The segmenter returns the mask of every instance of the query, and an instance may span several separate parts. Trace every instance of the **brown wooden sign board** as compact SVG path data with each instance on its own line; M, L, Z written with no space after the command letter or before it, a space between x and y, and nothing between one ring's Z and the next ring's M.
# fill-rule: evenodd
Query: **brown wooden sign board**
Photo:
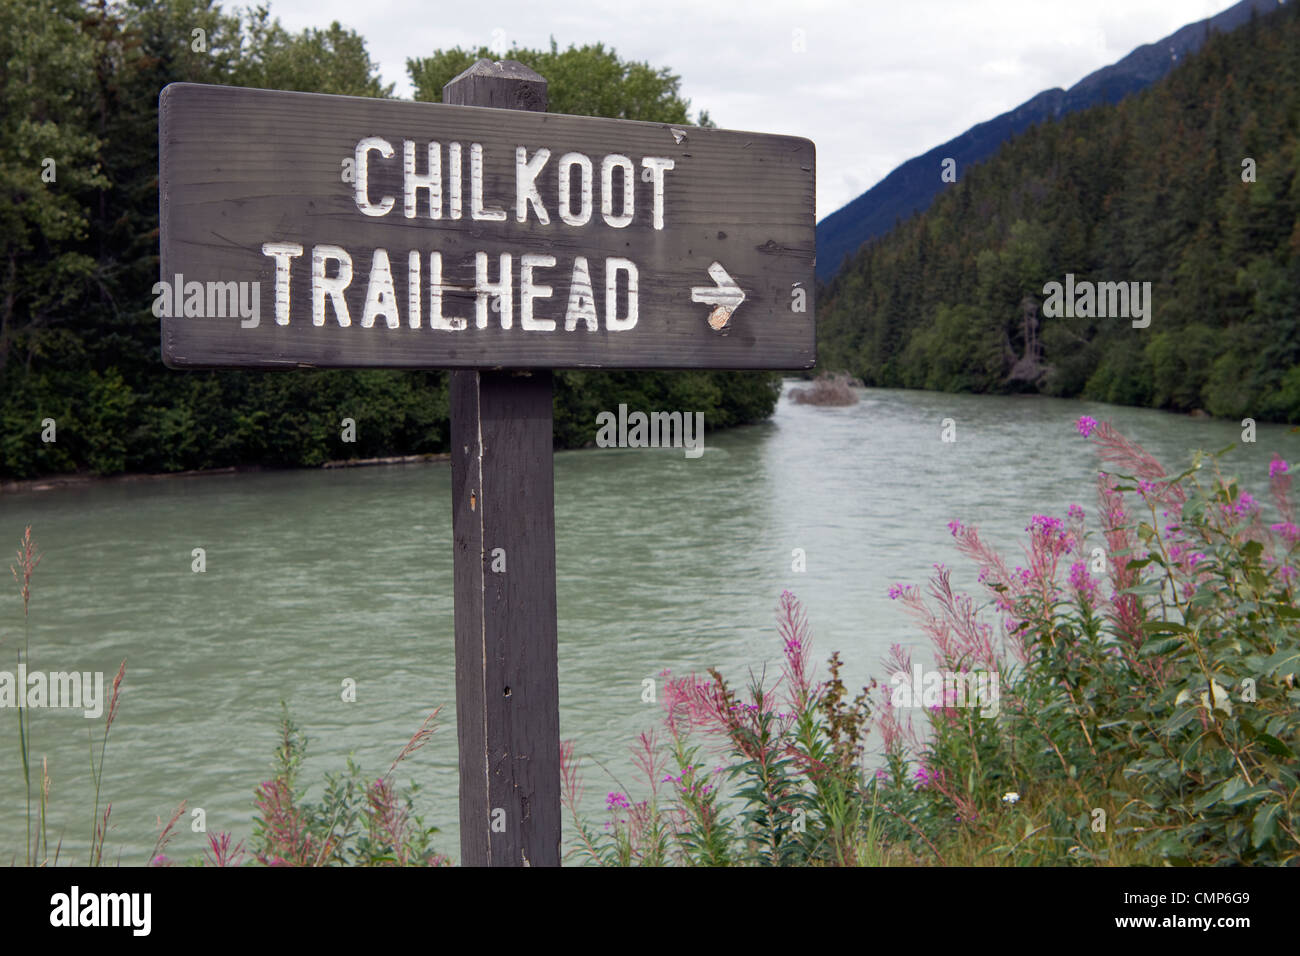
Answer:
M635 368L800 369L814 366L815 145L803 138L545 113L178 83L164 88L160 101L161 280L153 306L162 321L164 362L173 367Z

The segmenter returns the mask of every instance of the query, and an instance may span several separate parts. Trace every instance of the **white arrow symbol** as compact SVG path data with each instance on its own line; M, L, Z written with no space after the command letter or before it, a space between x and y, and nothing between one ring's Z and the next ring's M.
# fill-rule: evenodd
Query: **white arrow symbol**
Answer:
M715 281L716 287L703 286L691 288L691 297L693 302L708 304L714 307L708 318L709 325L715 330L721 330L726 326L734 312L745 301L745 294L719 262L715 261L708 268L709 275Z

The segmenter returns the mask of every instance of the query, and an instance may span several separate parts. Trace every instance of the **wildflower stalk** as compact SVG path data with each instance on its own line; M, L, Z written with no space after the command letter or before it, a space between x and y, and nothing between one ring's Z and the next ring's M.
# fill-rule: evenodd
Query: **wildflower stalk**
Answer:
M123 660L114 679L102 738L100 742L100 750L98 766L95 760L93 735L90 741L90 760L92 777L95 787L94 807L92 813L92 837L90 853L90 866L98 865L102 857L103 843L106 833L101 827L98 809L100 800L107 741L117 710L120 690L125 671L125 660ZM106 829L107 815L103 823Z
M18 565L11 565L11 572L19 586L23 604L24 631L23 648L18 654L18 670L21 674L24 661L30 662L30 625L29 608L31 592L31 581L35 568L40 564L41 556L36 553L30 525L25 528L17 555ZM26 696L26 686L18 687L18 716L21 760L23 769L26 810L26 850L25 859L33 866L38 864L39 845L33 849L32 840L31 754L31 715L25 706ZM40 828L44 832L44 805L42 801Z

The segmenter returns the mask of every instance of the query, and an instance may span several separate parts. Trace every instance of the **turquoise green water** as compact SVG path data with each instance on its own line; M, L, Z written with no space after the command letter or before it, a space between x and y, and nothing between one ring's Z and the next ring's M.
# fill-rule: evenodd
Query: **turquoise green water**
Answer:
M438 848L458 857L449 468L443 463L327 471L301 471L102 485L0 496L0 544L10 557L27 522L44 557L34 579L30 634L33 669L103 671L107 683L125 658L127 677L107 756L102 799L114 804L105 860L145 864L159 827L182 799L205 811L207 829L251 833L253 789L269 775L282 699L311 740L304 781L343 767L350 752L372 776L383 772L431 708L444 705L439 731L398 777L422 784L416 806L441 830ZM586 802L598 819L609 791L632 779L629 744L657 721L657 706L641 702L643 678L715 667L742 683L748 668L779 660L773 612L782 589L794 590L809 610L818 661L839 649L851 687L883 674L879 661L892 642L920 645L916 632L885 592L894 581L922 582L936 561L953 565L957 583L975 581L951 547L948 520L976 523L993 542L1012 549L1032 513L1059 513L1076 501L1093 514L1096 456L1071 425L1081 413L1110 419L1166 462L1184 463L1191 448L1217 449L1241 438L1238 426L1139 410L1068 401L868 390L852 408L813 408L782 401L770 423L707 436L704 456L688 460L679 449L592 449L555 455L561 732L585 758ZM91 823L87 728L103 729L74 710L34 711L34 754L47 757L51 784L50 844L63 839L62 862L84 862ZM0 711L0 863L23 855L25 822L15 711ZM1261 499L1271 452L1300 459L1300 436L1280 426L1259 426L1259 441L1233 452L1234 468ZM23 638L21 601L13 584L0 588L0 669L15 669L14 649ZM183 824L168 852L174 860L200 853L204 837ZM956 421L957 442L940 442L941 421ZM191 571L192 549L206 549L206 572ZM356 703L341 700L344 679L356 681ZM806 572L791 570L796 547L806 553Z

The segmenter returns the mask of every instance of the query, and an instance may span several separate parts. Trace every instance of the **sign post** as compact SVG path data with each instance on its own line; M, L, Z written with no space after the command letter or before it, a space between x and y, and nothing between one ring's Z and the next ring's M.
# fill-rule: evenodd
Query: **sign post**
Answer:
M165 364L177 368L446 368L450 375L457 711L462 862L468 865L559 865L561 833L551 369L807 369L815 364L813 281L815 156L812 142L793 137L547 113L547 81L519 63L482 60L446 85L443 105L178 83L160 95L160 281L154 288Z
M552 374L549 369L516 374L504 371L451 371L450 376L455 612L456 689L460 779L460 823L462 862L467 865L559 865L561 861L561 792L553 465ZM481 60L444 86L443 101L448 104L546 111L547 81L519 63Z

